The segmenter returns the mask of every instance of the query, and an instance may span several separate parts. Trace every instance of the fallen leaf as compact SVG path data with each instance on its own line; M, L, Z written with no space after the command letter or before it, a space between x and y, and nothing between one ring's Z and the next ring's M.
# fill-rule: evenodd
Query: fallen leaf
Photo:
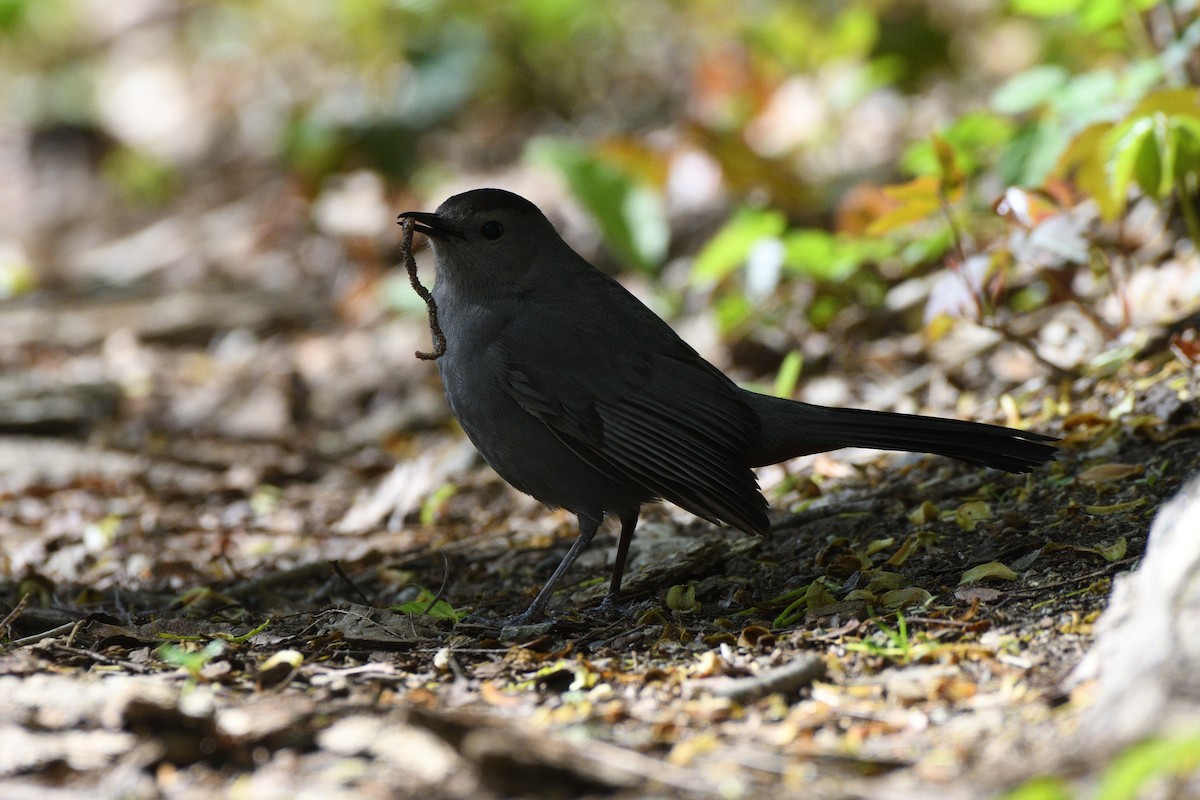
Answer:
M1092 467L1084 470L1078 475L1078 479L1083 482L1093 484L1114 482L1143 474L1145 466L1138 464L1109 463Z
M923 588L917 587L909 587L901 589L897 589L887 592L880 598L880 602L884 607L892 609L923 605L932 599L932 594Z
M959 585L979 582L986 579L1015 580L1019 577L1013 570L1000 562L994 561L973 567L965 572L960 579Z
M975 531L978 522L992 518L992 511L988 502L976 500L963 503L954 512L955 522L965 531Z

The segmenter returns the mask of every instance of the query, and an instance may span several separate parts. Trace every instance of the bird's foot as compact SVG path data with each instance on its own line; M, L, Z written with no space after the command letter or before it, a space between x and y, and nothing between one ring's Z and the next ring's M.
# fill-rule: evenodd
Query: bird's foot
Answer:
M498 621L500 632L500 638L506 640L529 639L549 633L556 624L556 619L548 618L544 612L534 613L531 608L525 612L503 618Z
M607 594L600 604L586 612L589 617L606 623L623 622L635 624L651 605L642 600L638 600Z
M621 606L613 594L607 594L600 604L590 613L594 616L608 620L617 619L615 618L626 616L629 608Z
M476 611L459 621L460 627L505 640L527 639L548 633L557 622L553 619L547 619L544 613L533 613L527 611L522 613L498 618L487 617Z

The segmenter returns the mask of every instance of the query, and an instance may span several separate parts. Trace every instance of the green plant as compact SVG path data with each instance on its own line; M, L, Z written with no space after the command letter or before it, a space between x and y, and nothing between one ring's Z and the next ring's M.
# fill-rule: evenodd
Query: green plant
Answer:
M428 616L440 619L446 619L456 622L466 615L466 610L456 610L447 602L425 588L418 586L419 592L417 597L400 605L389 607L391 611L407 615Z

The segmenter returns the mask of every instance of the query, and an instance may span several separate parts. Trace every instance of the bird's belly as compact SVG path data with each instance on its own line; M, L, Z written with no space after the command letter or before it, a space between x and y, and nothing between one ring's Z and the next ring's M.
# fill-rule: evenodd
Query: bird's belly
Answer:
M455 370L442 372L445 394L452 412L469 438L483 457L503 479L519 490L550 506L564 508L577 514L625 513L652 499L652 494L635 482L599 470L575 453L546 424L523 409L504 389L497 378L489 378L486 370Z

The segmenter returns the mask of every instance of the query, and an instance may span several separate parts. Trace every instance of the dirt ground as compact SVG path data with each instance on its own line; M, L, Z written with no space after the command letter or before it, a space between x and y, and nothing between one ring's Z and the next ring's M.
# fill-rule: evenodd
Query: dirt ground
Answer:
M1088 690L1067 680L1089 644L1113 576L1137 566L1150 521L1198 462L1196 375L1178 354L1153 345L1109 371L1067 382L1037 377L999 403L1001 364L1013 360L1013 346L988 346L957 366L889 357L890 375L925 374L926 409L1023 424L1064 438L1060 459L1028 477L981 471L941 459L846 452L804 459L760 474L775 511L773 535L761 540L711 526L669 507L647 509L626 578L628 605L617 619L594 617L616 541L610 531L578 564L554 605L554 625L507 641L485 626L453 623L456 611L498 616L521 611L571 543L574 521L510 490L480 461L449 420L432 367L411 358L427 333L419 315L345 320L296 295L255 290L6 306L0 321L6 415L0 445L0 584L5 643L0 651L0 794L6 797L759 797L990 797L1043 772L1087 777L1095 766L1056 747L1077 724ZM846 376L847 385L888 379L866 373ZM959 408L929 408L936 397L957 399Z

